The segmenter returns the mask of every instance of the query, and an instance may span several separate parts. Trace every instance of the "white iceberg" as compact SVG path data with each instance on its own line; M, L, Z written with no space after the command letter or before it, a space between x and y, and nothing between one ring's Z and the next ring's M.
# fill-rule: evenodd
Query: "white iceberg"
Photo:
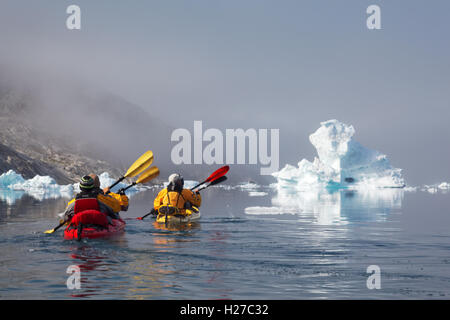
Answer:
M22 183L26 181L25 180L20 174L18 174L13 170L9 170L9 171L0 175L0 188L3 189L9 189L10 186L18 183Z
M74 194L80 191L78 183L65 185L58 185L54 179L48 176L41 176L37 175L30 179L26 180L19 174L12 170L9 171L0 175L0 199L11 205L25 194L27 194L40 201L45 199L70 198L74 196ZM99 177L102 189L111 185L117 180L110 177L108 173L104 171ZM150 188L142 185L137 185L127 190L126 195L131 196L138 192L140 192ZM127 187L129 184L121 182L113 188L112 192L117 192L119 189Z
M12 204L17 200L21 198L25 193L40 201L45 199L65 197L68 198L73 195L74 189L72 185L58 185L54 179L48 176L41 176L37 175L31 179L26 180L23 177L12 170L9 171L0 175L0 198L5 200L8 204Z
M355 132L354 127L335 120L329 120L321 123L321 127L309 137L310 141L316 149L318 155L313 162L304 159L299 162L297 167L288 164L279 171L272 174L277 180L277 188L293 188L299 190L307 190L312 187L317 188L398 188L406 186L399 169L392 167L386 156L375 150L368 149L352 139Z

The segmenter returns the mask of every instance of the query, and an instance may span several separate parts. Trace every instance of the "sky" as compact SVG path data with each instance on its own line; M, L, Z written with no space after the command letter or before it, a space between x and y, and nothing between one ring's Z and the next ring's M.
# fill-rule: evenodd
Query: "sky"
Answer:
M352 125L356 128L355 141L386 154L394 166L403 169L406 180L410 185L450 181L449 119L450 102L450 1L390 1L370 0L327 1L207 0L140 1L42 1L3 0L0 5L0 63L31 71L31 75L41 82L43 74L55 74L82 81L88 85L113 92L174 127L193 130L193 120L202 120L204 128L257 128L280 128L280 166L295 164L303 158L313 160L315 151L307 138L326 120L336 119ZM66 25L66 9L71 3L81 7L81 30L67 30ZM381 7L381 30L369 30L366 26L366 8L373 3ZM161 138L171 147L170 136Z

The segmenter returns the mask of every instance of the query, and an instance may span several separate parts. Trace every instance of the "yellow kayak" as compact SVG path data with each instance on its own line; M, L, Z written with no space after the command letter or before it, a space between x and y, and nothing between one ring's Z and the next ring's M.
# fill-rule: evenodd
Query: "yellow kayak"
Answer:
M169 214L161 213L163 212L158 213L156 220L157 223L162 223L166 224L171 223L186 223L195 221L199 220L201 216L200 211L196 208L192 210L186 210L186 214Z

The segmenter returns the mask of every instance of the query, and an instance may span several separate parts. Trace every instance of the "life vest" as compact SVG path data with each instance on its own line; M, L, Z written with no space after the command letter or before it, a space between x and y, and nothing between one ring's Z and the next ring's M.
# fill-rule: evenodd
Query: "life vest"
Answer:
M109 223L106 213L100 212L97 198L80 196L79 198L77 195L74 206L74 215L71 222L72 226L77 226L81 224L85 226L92 225L96 225L107 228Z
M181 210L181 209L185 209L185 205L186 201L182 194L182 192L174 191L169 191L167 188L167 192L163 200L163 205L176 207L177 208Z
M185 198L183 197L182 192L175 191L171 191L167 187L167 192L162 201L162 205L159 207L158 212L163 214L170 215L177 215L179 214L184 215L186 212L185 208L186 202Z

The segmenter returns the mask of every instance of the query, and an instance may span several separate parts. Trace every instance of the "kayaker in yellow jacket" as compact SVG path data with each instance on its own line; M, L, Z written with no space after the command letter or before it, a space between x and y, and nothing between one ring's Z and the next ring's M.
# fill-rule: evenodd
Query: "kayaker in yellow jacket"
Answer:
M120 218L118 214L121 211L128 211L128 198L126 195L109 192L109 188L105 188L104 190L100 189L100 182L98 176L94 174L90 174L90 175L82 177L80 181L80 188L81 192L76 195L76 197L69 202L64 213L64 220L67 221L71 220L75 212L75 204L78 199L87 199L92 198L97 200L99 211L105 213L111 218L116 219Z
M177 208L179 214L186 214L186 209L189 209L193 206L200 207L201 203L201 196L198 192L194 192L188 189L184 189L184 178L179 174L175 173L170 175L168 180L169 184L168 184L167 188L162 189L157 196L154 201L154 210L157 212L158 209L163 206L169 206Z

